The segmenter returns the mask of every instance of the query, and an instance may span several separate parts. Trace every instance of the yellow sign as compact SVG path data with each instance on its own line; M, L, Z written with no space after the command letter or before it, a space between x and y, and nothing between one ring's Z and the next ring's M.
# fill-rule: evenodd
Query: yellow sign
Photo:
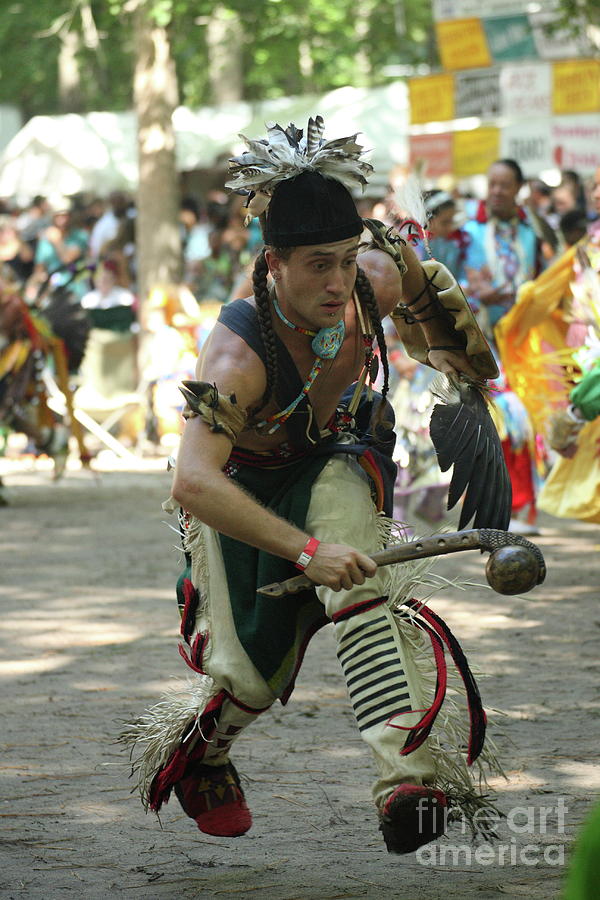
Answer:
M437 43L443 67L449 70L453 70L489 67L492 61L482 21L478 18L463 19L443 21L435 23Z
M552 68L553 76L553 89L552 93L553 113L558 114L565 114L595 112L600 112L600 62L596 60L573 60L554 63Z
M493 162L498 159L500 146L500 129L493 127L484 127L468 131L458 131L454 133L453 158L453 174L458 178L485 173Z
M449 74L443 74L409 80L410 123L415 125L438 121L446 121L454 118L454 77Z

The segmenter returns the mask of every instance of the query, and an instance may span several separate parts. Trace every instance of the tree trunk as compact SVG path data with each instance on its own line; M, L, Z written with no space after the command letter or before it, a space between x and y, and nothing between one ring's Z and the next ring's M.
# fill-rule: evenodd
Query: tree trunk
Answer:
M83 99L80 67L77 55L81 45L80 35L75 29L61 31L59 35L60 39L60 49L58 59L58 82L59 107L62 113L80 113L83 109Z
M157 285L179 283L181 275L181 242L178 219L179 205L179 193L175 154L175 137L171 116L178 103L178 86L167 29L157 25L150 12L151 0L140 0L136 13L135 25L136 43L136 62L134 78L134 99L138 122L139 185L137 199L136 242L138 274L138 291L143 310L150 291Z
M207 40L209 63L209 73L212 101L215 105L240 101L243 95L242 51L243 31L238 15L220 4L215 7L210 17L207 30Z
M302 92L309 93L314 90L314 61L312 51L312 30L309 16L306 13L302 30L303 34L298 45L298 56L299 68L302 79Z
M372 11L372 5L371 0L357 0L354 7L355 25L355 38L357 46L357 50L355 60L355 85L362 87L368 86L371 80L372 68L368 50L368 37L370 26Z
M394 20L396 36L399 40L403 40L407 34L406 12L404 0L395 0L393 11L394 11Z

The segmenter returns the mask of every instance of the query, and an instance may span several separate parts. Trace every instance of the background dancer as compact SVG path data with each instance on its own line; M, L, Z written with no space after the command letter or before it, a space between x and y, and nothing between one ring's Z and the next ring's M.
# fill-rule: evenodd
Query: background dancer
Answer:
M499 324L497 336L509 379L528 410L536 429L559 455L556 459L539 495L538 504L541 509L555 516L593 522L600 522L600 463L598 453L600 401L600 228L597 221L590 225L587 234L535 280L524 285L519 293L518 302ZM592 198L596 212L600 215L600 168L595 174Z

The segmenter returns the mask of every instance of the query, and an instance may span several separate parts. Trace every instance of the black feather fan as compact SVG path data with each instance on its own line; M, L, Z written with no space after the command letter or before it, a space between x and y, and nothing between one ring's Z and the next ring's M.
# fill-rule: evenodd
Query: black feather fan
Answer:
M511 514L512 494L510 481L498 433L488 409L488 402L482 388L471 383L448 378L445 387L435 387L432 392L444 402L435 405L430 422L430 435L436 451L440 468L444 472L454 466L448 494L448 509L452 509L464 494L464 500L459 523L460 530L474 517L473 527L507 530Z

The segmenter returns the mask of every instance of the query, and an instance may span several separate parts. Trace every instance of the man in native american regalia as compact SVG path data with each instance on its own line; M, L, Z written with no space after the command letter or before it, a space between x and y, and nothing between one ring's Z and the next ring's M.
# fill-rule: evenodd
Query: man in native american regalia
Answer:
M370 555L388 543L394 477L392 413L386 401L388 368L381 318L392 313L408 353L453 378L481 386L498 371L464 296L447 270L434 260L421 264L400 238L376 222L360 219L350 192L371 171L354 136L325 142L321 117L309 120L306 136L293 125L270 127L266 140L247 140L248 152L230 161L230 188L248 196L248 217L259 215L265 243L253 269L254 296L225 305L198 361L197 381L184 383L185 424L168 511L180 510L180 524L187 565L178 585L182 615L180 651L196 678L126 729L122 739L132 744L144 805L158 811L173 789L182 806L203 833L225 836L243 835L253 822L229 751L236 736L276 701L289 699L308 639L320 626L333 621L339 657L361 735L373 754L378 774L372 792L388 851L409 853L443 833L448 805L470 813L484 805L467 767L477 758L493 765L493 756L483 745L485 715L464 655L441 619L410 598L425 569L415 566L377 568ZM466 512L478 527L506 527L510 514L510 492L499 441L458 404L449 415L458 430L438 435L437 452L466 466L457 495L479 478ZM430 735L447 683L443 644L449 646L465 683L471 729L463 729L449 710ZM310 587L275 601L256 591L267 583L284 581L299 570L307 574ZM384 372L381 396L372 390L376 369L375 341ZM434 647L437 671L426 652L428 642ZM365 226L370 231L368 244L360 243Z

